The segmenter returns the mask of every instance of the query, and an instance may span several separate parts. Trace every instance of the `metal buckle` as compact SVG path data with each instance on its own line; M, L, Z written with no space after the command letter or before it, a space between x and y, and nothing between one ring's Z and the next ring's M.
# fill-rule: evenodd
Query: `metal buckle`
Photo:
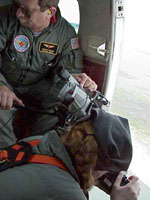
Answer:
M6 162L5 158L4 160L2 160L1 159L0 164L2 164Z
M2 160L0 160L0 164L2 164L6 162L6 160L4 159ZM1 149L0 152L1 154Z

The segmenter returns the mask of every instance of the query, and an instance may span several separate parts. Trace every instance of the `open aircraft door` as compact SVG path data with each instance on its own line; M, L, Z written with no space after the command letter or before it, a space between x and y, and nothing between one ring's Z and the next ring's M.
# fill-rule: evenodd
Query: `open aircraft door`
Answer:
M84 70L91 78L95 80L98 85L98 89L104 94L107 99L111 102L114 90L119 68L120 63L123 31L124 19L124 1L122 0L82 0L78 0L80 13L80 19L79 32L80 43L84 53Z

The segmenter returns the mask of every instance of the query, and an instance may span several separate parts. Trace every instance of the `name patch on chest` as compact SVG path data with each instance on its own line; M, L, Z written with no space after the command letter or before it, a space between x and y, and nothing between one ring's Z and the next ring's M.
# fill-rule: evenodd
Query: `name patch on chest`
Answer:
M39 51L45 53L54 54L52 55L57 55L58 49L58 45L56 44L46 42L42 41L41 40L39 47Z

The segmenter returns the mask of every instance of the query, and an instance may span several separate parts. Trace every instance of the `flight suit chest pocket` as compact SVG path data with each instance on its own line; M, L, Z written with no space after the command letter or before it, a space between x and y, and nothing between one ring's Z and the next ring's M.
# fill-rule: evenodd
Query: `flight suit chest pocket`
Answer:
M17 65L16 59L14 55L8 50L10 49L6 49L4 53L3 59L2 63L3 61L2 67L2 71L4 71L6 73L11 73L16 69Z
M60 55L56 55L58 56L50 56L43 59L44 62L42 66L42 71L45 75L49 72L50 73L54 70L57 65L59 61Z

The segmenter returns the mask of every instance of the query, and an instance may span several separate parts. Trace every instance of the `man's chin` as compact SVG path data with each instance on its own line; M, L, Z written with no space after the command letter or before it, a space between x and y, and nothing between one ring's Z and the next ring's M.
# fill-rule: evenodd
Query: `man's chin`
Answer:
M19 20L21 25L26 26L27 26L27 21L23 20Z

